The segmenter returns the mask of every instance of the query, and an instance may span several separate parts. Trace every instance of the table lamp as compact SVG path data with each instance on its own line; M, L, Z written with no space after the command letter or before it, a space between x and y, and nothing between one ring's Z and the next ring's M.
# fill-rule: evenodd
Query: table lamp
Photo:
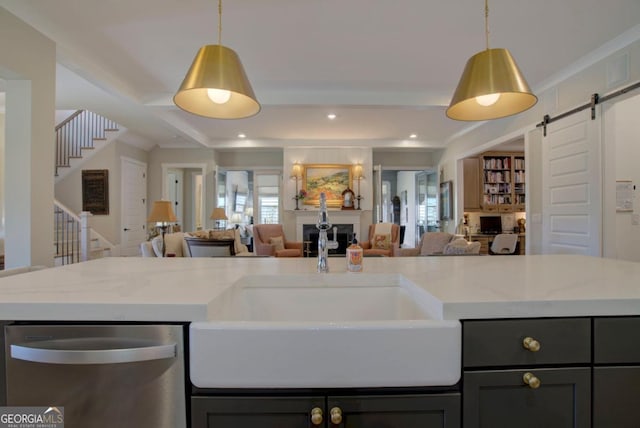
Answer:
M219 208L214 208L214 209L210 217L211 219L215 220L216 224L216 229L221 229L220 224L221 221L225 221L229 219L226 215L224 208L218 207Z
M154 201L152 209L147 221L151 223L160 223L160 227L162 231L162 255L164 258L166 254L165 239L165 235L168 223L177 221L177 219L171 207L171 201L165 200L160 200L158 201Z

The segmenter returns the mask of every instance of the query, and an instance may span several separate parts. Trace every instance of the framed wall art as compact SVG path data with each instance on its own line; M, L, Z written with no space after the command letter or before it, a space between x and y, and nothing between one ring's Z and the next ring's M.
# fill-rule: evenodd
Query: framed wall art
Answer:
M317 164L303 165L303 188L307 192L307 196L304 200L305 205L319 206L320 193L325 192L328 207L341 207L343 202L343 192L348 189L352 189L352 170L351 165Z
M87 211L94 215L109 215L109 201L108 170L104 170L82 170L82 211Z

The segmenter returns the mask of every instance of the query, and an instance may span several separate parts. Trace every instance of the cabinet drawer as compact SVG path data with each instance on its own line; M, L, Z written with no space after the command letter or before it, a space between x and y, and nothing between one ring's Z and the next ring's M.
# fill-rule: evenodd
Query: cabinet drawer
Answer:
M610 318L596 318L594 321L594 364L600 364L623 363L640 363L640 317L614 317Z
M591 363L591 337L590 318L564 318L562 319L539 319L468 321L463 323L463 367L513 366L545 364L570 364ZM539 343L539 351L527 350L524 345L525 338L531 338ZM535 343L532 343L531 349L535 349Z
M542 369L529 368L520 370L476 371L464 373L463 406L463 428L591 428L591 368L584 368ZM523 380L526 373L533 375L541 384L537 389L530 388Z

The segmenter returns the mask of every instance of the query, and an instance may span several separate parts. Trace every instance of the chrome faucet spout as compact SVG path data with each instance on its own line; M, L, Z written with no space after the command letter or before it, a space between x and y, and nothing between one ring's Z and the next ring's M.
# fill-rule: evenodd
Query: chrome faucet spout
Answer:
M318 245L318 261L317 268L318 272L323 273L329 272L328 259L328 250L338 248L338 243L336 238L337 232L337 227L333 227L333 241L328 240L327 232L332 226L328 218L328 215L326 203L326 196L323 191L320 195L320 209L318 219L316 226L319 230Z

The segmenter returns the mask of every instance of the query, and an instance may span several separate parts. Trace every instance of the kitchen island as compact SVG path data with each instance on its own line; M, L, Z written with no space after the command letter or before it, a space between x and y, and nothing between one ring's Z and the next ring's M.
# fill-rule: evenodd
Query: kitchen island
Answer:
M335 388L261 390L231 391L194 388L191 392L191 427L222 426L232 416L233 426L255 426L256 417L280 427L312 426L337 428L383 423L387 426L461 427L504 426L516 426L631 427L635 420L635 405L624 398L640 394L640 264L607 259L566 255L526 256L365 258L365 275L396 274L419 287L432 298L430 308L434 319L459 320L462 324L462 353L459 358L460 382L449 386L375 389ZM0 319L8 321L156 323L208 322L216 318L217 298L245 277L270 279L284 277L301 279L322 275L327 284L346 284L359 274L347 274L344 259L329 258L330 274L317 274L315 259L235 258L170 258L166 259L108 258L51 269L0 279ZM406 350L397 349L399 359Z
M104 258L88 262L38 271L0 279L0 319L10 320L127 321L206 321L212 317L212 303L219 294L243 277L249 275L316 275L316 259L235 258ZM533 255L520 257L498 256L474 257L414 257L365 259L364 274L397 273L430 293L438 303L441 318L457 320L463 319L616 315L640 315L640 264L609 259L569 255ZM329 258L330 278L347 277L345 260L338 258Z

